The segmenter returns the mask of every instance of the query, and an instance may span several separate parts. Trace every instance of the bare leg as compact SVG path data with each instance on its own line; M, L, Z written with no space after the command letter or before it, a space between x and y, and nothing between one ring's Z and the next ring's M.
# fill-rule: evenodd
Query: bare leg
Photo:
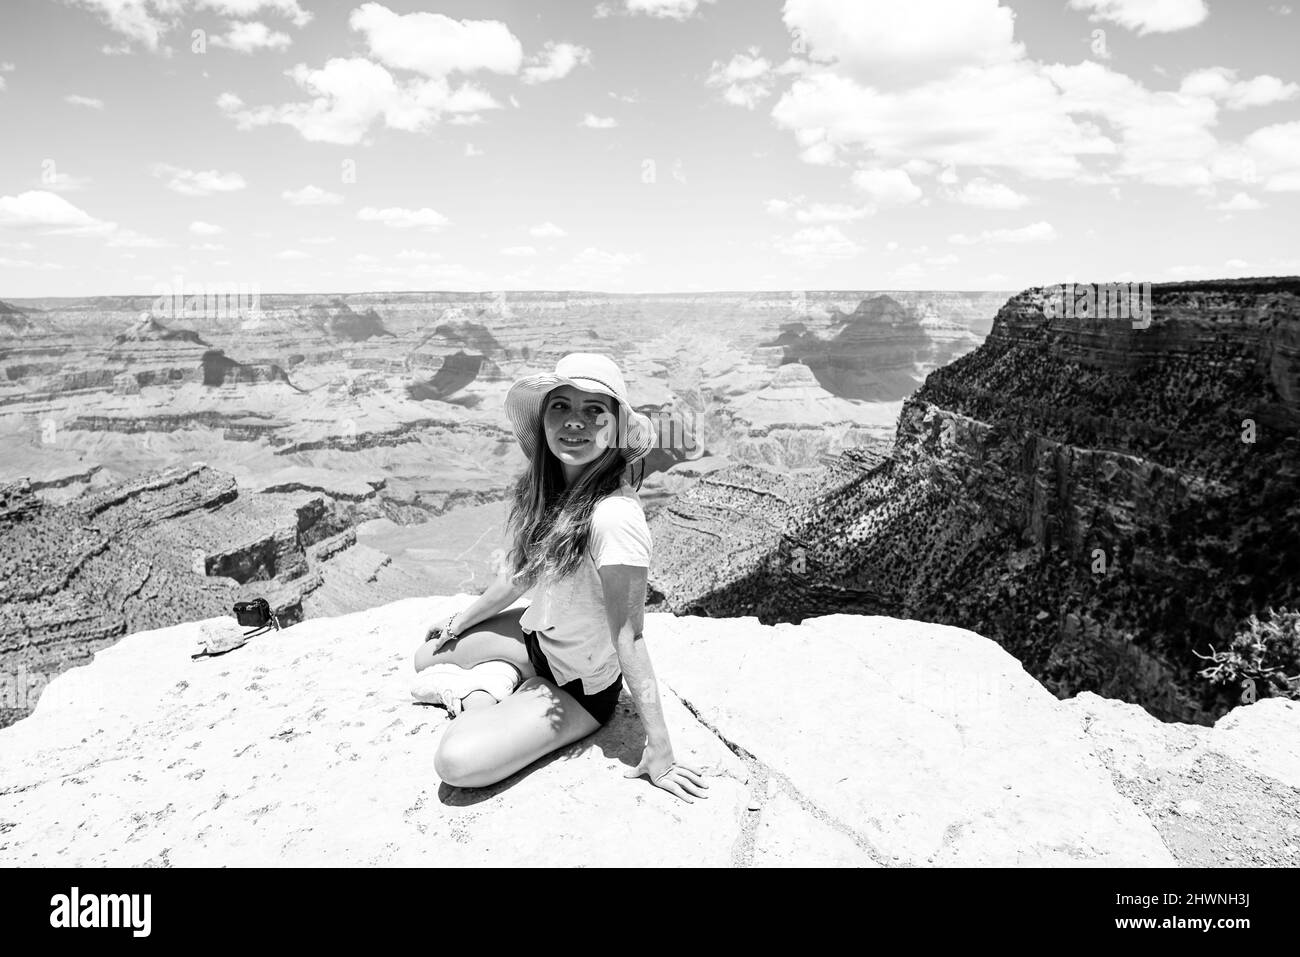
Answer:
M472 692L461 700L461 705L462 711L466 711L481 707L497 704L497 699L491 694L486 691L481 690Z
M488 660L505 660L516 666L526 680L537 673L529 660L519 620L524 609L509 609L478 623L457 638L447 642L435 652L433 642L427 642L416 651L414 659L415 671L419 672L434 664L451 663L467 669Z
M445 729L435 759L435 769L443 782L456 787L484 787L498 782L547 754L587 736L599 728L598 722L568 694L544 679L534 677L526 681L510 696L494 707L480 708L463 714Z

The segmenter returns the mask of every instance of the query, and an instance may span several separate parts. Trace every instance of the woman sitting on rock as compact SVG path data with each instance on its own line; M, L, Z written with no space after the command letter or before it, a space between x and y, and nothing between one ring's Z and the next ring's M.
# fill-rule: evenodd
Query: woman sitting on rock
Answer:
M506 413L530 466L516 482L508 527L513 543L499 578L468 607L434 629L414 657L418 677L411 692L419 702L444 705L456 719L444 732L434 764L443 782L463 788L493 785L547 754L591 734L612 719L625 677L647 734L641 761L626 776L648 775L653 783L686 801L705 796L698 771L675 761L648 652L642 639L645 594L652 542L639 498L629 480L632 466L647 455L656 440L650 420L632 409L623 377L610 357L574 352L557 362L555 373L524 376L506 394ZM505 611L531 588L530 607Z

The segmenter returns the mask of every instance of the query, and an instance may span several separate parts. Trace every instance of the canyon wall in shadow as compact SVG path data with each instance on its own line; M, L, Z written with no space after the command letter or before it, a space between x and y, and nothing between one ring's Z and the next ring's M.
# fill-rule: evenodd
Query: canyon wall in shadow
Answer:
M706 475L653 519L657 562L650 581L656 608L715 616L757 615L763 621L792 621L836 611L866 612L954 624L998 640L1055 693L1066 696L1087 690L1143 704L1160 717L1205 723L1234 703L1237 689L1215 689L1197 674L1212 647L1223 648L1251 613L1300 604L1300 278L1155 285L1151 326L1137 329L1127 320L1047 318L1043 307L1048 290L1031 289L1006 302L981 348L930 374L922 388L906 400L891 448L850 450L815 474L782 475L744 465Z

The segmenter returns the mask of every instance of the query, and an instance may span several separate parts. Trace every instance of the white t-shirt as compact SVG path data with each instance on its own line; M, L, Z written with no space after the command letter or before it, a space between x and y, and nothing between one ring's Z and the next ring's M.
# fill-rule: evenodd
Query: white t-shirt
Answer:
M603 587L597 569L606 565L651 566L652 540L638 494L626 483L593 506L587 553L572 575L557 580L546 574L530 591L531 603L519 620L522 628L538 634L538 643L552 670L559 685L581 678L585 694L595 694L612 683L621 671L606 617Z

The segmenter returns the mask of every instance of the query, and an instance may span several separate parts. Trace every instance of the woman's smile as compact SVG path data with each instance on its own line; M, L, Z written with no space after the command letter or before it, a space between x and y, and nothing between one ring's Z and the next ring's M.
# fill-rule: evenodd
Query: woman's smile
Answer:
M543 408L543 430L550 449L566 469L566 481L573 481L581 470L599 457L607 443L605 439L611 414L611 400L604 394L585 392L570 385L556 387L548 396Z

